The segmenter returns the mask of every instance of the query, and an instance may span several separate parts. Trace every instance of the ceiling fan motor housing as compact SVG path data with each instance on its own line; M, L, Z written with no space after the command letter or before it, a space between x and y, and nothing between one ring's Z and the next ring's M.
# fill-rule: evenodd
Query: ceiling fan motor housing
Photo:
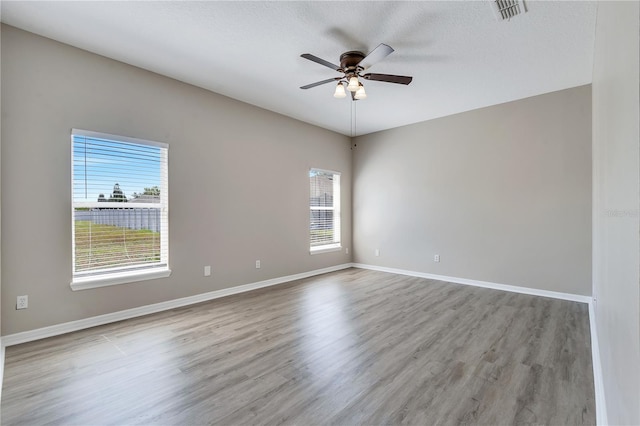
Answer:
M341 71L347 74L352 74L360 71L363 69L358 69L358 64L364 59L366 55L362 52L358 51L351 51L343 53L340 57L340 67Z

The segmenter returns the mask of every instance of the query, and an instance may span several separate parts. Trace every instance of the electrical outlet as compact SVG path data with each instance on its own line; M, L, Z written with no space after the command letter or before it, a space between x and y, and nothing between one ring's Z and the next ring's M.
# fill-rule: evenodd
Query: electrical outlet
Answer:
M16 309L18 310L23 309L27 309L28 307L28 296L26 295L22 296L18 296L17 298Z
M205 266L204 269L204 276L210 276L211 274L211 266Z
M348 254L349 254L349 248L347 248L349 247L345 248L345 253Z
M261 262L260 260L256 260L255 265L256 269L260 269L261 267Z
M379 249L375 249L374 253L376 257L380 256L380 251Z
M434 254L434 262L440 262L440 255L436 254L435 256Z

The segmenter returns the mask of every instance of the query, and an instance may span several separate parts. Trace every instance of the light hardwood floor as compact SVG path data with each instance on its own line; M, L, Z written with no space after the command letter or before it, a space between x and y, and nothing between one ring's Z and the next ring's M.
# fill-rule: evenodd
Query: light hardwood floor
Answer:
M592 374L588 309L584 304L357 269L338 272L8 348L6 354L2 407L2 425L89 424L342 424L541 424L558 425L595 423L594 390Z

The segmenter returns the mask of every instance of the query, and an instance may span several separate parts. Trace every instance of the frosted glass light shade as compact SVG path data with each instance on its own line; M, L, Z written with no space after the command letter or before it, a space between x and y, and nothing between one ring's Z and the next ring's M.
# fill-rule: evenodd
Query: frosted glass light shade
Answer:
M367 96L363 85L360 83L359 87L355 94L354 98L357 99L366 99Z
M359 82L357 77L355 76L354 76L349 79L349 83L348 84L347 89L352 92L356 92L358 90L359 86Z
M333 96L336 98L342 98L346 97L346 92L343 84L342 83L338 83L337 85Z

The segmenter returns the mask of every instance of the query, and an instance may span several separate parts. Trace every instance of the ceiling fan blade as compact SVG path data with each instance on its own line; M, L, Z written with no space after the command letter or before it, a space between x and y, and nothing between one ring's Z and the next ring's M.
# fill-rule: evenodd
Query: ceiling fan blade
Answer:
M411 83L412 79L412 76L405 76L382 74L375 74L369 73L371 74L365 74L360 77L369 80L387 82L407 85Z
M299 87L302 89L307 89L315 87L321 85L336 81L341 79L343 77L337 77L333 78L320 81L303 86Z
M385 58L395 50L387 45L383 43L380 44L364 58L362 59L358 65L364 69L367 69L376 63L380 61Z
M311 54L306 53L301 55L301 57L325 66L334 70L337 71L340 67L327 61L317 57Z

